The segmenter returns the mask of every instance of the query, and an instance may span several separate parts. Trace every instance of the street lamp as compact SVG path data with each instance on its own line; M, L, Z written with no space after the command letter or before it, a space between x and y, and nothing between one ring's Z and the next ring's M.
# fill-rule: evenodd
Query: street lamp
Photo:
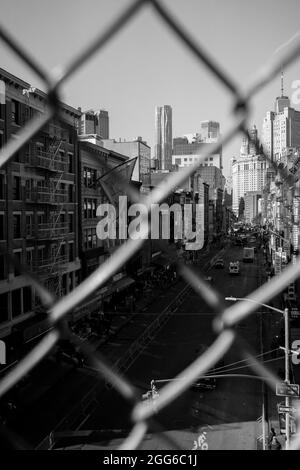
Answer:
M225 297L225 300L230 301L246 301L258 304L276 312L284 315L285 325L285 345L284 349L285 353L285 383L290 384L289 359L289 351L290 353L289 345L290 341L289 334L289 312L288 308L283 309L285 310L278 309L274 307L257 301L253 299L247 298L229 297ZM290 401L290 397L286 396L285 399L285 405L287 410L285 414L286 416L286 449L289 450L290 440L290 417L289 413Z

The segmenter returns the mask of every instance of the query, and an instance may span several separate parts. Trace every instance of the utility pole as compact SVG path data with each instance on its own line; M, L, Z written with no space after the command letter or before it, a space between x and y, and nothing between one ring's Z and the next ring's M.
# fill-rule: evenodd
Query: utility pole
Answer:
M289 361L290 344L289 333L289 312L288 308L285 308L284 311L285 333L285 382L286 384L290 384ZM285 397L285 405L287 410L285 414L286 420L285 418L286 424L285 423L286 430L286 450L288 450L290 445L290 416L289 412L290 404L290 397L286 396L288 397Z

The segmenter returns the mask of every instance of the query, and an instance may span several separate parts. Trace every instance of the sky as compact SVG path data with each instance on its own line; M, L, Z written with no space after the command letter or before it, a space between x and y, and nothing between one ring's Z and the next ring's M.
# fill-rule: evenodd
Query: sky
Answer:
M131 139L141 135L152 148L154 143L154 120L155 106L169 104L173 109L173 137L199 131L200 121L209 119L220 122L221 132L225 133L232 123L232 98L227 90L180 42L157 16L148 4L134 18L128 25L66 82L63 88L62 100L76 108L80 106L83 110L104 108L110 112L110 138ZM300 31L300 1L295 0L164 0L164 4L193 37L236 83L246 90L258 69L272 59L279 59L286 50L285 44ZM66 64L94 38L108 27L113 20L132 1L124 0L0 0L0 25L10 32L47 70L51 71ZM263 117L267 111L273 109L275 99L280 93L280 75L252 101L249 126L256 124L260 135ZM0 50L0 67L45 91L45 85L2 42ZM291 67L284 71L285 94L292 95L292 82L300 79L300 58ZM230 157L238 155L242 136L237 136L223 151L225 177L228 173Z

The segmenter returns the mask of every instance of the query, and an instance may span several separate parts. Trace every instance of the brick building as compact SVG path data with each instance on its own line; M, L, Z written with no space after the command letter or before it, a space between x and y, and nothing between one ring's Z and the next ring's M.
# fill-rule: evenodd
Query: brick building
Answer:
M77 130L80 113L74 108L62 103L60 119L52 120L40 131L17 153L9 163L0 169L0 289L0 338L11 338L7 341L19 345L30 341L48 328L45 318L41 312L40 303L26 276L10 263L6 255L12 256L19 262L26 265L58 297L72 290L78 282L80 263L78 255L78 215L77 211L78 195L76 182L78 177L77 146ZM17 136L20 129L33 117L45 113L48 95L0 68L1 107L0 114L0 147Z

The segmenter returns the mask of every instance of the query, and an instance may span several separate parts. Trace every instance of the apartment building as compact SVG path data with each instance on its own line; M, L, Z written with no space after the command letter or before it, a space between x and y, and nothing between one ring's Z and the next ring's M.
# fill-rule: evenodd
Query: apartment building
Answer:
M80 264L78 253L78 215L77 211L78 195L76 182L78 177L77 144L77 131L80 115L78 110L61 102L60 119L53 119L18 152L9 163L0 169L0 326L0 338L4 338L14 349L40 335L48 326L38 296L23 272L9 261L9 256L27 266L52 293L59 297L71 291L78 283ZM19 131L31 118L44 114L47 104L47 95L29 84L0 68L1 107L0 112L0 146L17 137Z

